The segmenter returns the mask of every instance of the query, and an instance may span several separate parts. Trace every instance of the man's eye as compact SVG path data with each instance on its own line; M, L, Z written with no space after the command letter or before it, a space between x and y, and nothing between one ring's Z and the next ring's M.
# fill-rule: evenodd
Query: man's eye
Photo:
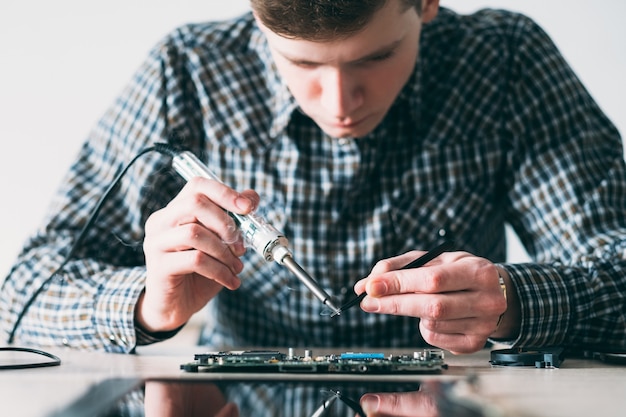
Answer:
M394 54L394 52L392 51L388 51L388 52L378 55L374 56L369 59L369 61L376 62L383 61L391 58Z
M355 65L358 67L367 67L373 65L377 63L386 61L390 59L394 56L394 51L389 51L387 52L365 58L362 60L356 62Z
M302 68L310 69L315 68L319 65L313 62L303 61L292 61L292 64L295 66Z

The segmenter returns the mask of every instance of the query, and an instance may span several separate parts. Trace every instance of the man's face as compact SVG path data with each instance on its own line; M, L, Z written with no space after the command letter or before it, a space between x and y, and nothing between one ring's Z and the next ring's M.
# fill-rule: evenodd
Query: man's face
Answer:
M373 18L363 30L346 39L318 42L281 37L256 21L266 36L278 70L301 108L324 132L333 137L361 137L371 132L381 121L413 71L417 57L422 20L413 7L402 12L399 0L390 0Z

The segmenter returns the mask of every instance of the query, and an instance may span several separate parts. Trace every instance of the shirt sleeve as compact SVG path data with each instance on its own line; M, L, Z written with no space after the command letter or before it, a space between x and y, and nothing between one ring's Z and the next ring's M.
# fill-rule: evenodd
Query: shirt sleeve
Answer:
M176 333L148 334L135 328L134 309L145 282L145 261L142 248L144 222L151 213L167 204L179 190L182 184L171 170L168 158L155 153L148 153L139 158L112 192L67 263L57 272L97 204L118 173L142 150L156 142L185 143L181 138L199 137L200 116L191 111L194 94L190 89L184 56L166 39L155 48L114 103L91 132L61 185L40 228L26 243L3 285L0 306L2 332L7 338L22 313L22 319L15 333L15 343L42 346L68 346L80 349L131 352L137 344L151 343Z
M519 337L510 343L526 346L544 346L548 345L626 347L626 317L624 313L626 294L626 174L620 134L605 116L544 32L527 18L520 18L508 47L516 50L510 64L510 76L507 127L511 151L507 161L508 183L508 218L535 263L506 265L521 302L522 322Z

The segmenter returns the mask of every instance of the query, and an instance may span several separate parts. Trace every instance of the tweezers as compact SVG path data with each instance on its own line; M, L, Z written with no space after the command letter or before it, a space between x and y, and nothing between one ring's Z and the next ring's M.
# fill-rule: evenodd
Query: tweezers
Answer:
M411 269L421 267L440 255L444 252L452 250L455 241L447 240L442 243L418 258L409 263L401 268L399 269ZM339 315L344 311L360 303L367 294L365 291L351 300L344 304L336 311L331 314L332 317Z

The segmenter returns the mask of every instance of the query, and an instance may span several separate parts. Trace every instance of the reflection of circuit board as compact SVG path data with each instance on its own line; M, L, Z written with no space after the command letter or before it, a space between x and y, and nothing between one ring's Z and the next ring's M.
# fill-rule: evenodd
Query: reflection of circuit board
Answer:
M425 373L437 373L446 368L443 351L436 349L426 349L412 354L388 355L381 353L359 352L349 352L319 356L313 356L309 350L305 350L304 356L294 355L292 347L287 354L276 351L234 351L200 354L196 354L193 362L181 365L181 369L188 372L238 372L277 373L368 374Z

